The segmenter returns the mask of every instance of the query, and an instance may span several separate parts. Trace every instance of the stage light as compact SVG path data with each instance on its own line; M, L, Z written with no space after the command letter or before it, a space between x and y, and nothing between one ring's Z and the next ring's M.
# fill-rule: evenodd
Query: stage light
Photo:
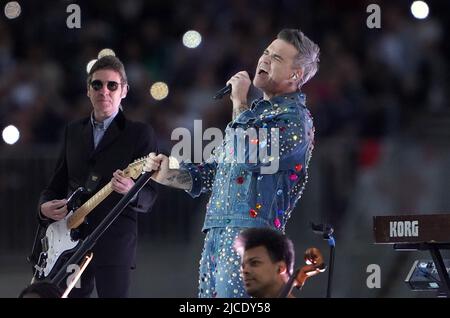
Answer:
M97 60L98 59L94 59L90 61L89 61L86 67L86 70L89 75L89 73L92 67L95 63Z
M115 52L111 49L107 48L105 48L101 50L98 54L98 59L99 59L105 56L116 56Z
M169 90L168 86L166 83L162 82L156 82L151 86L150 91L151 96L156 100L162 100L168 96Z
M18 129L14 126L12 125L10 125L3 129L2 133L2 137L5 143L10 144L10 145L14 144L18 141L20 137L20 133Z
M429 12L429 8L426 2L422 1L414 1L411 6L411 12L413 16L417 19L424 19L428 17Z
M21 13L21 8L20 4L16 1L11 1L6 4L4 8L4 13L6 17L10 19L14 19L18 17Z
M184 45L189 48L195 48L199 46L202 40L202 38L199 32L192 30L188 31L183 35L183 40L182 40Z

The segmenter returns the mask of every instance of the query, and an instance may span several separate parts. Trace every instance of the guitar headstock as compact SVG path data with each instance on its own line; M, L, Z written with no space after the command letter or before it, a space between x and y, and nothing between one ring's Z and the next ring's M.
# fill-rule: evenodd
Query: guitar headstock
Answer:
M136 160L130 164L128 166L123 172L125 177L130 177L134 179L136 179L144 172L143 169L144 165L146 161L149 156L145 156Z

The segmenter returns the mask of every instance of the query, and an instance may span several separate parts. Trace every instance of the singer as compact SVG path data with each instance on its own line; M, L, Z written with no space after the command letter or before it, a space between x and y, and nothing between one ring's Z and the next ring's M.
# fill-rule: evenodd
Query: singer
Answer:
M240 273L241 260L233 247L233 242L243 229L254 227L268 227L284 232L287 221L302 193L307 179L307 169L313 148L314 130L311 115L305 105L305 96L300 90L305 83L317 73L319 58L319 47L299 30L293 29L284 29L264 51L258 61L252 84L263 92L263 97L248 106L247 97L251 81L247 71L239 72L230 78L226 85L231 85L232 121L227 125L225 143L215 151L215 155L202 164L182 163L179 169L169 169L169 158L161 154L148 159L149 166L159 166L159 170L151 177L161 184L185 190L194 198L203 193L211 192L204 223L203 230L206 234L200 266L199 289L199 297L248 297ZM249 140L257 153L265 152L268 156L259 156L256 162L241 161L238 155L241 146L231 132L240 129L248 132L250 129L267 131L267 135ZM271 174L263 174L262 169L274 161L278 161L277 170ZM276 157L268 145L274 145L279 148ZM224 161L222 157L231 155L233 159ZM252 155L246 151L244 159L249 159ZM224 94L229 88L217 94Z

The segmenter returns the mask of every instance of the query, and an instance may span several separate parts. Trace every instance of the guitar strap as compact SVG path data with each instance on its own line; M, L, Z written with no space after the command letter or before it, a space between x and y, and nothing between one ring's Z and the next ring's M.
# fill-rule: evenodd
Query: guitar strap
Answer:
M88 177L85 184L85 188L89 194L94 192L97 189L100 182L102 178L101 175L94 172L91 172Z

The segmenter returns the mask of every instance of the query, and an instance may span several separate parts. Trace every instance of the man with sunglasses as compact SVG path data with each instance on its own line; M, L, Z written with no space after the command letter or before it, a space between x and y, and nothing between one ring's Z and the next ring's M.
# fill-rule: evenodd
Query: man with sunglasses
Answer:
M90 197L111 181L112 193L108 196L88 215L87 222L81 226L83 234L91 233L118 202L134 185L134 181L124 176L121 170L137 159L157 150L156 138L152 129L149 125L128 120L122 111L121 102L127 95L129 88L124 67L121 61L113 56L105 56L96 61L89 72L87 80L87 93L93 108L90 116L70 123L65 130L63 147L50 183L40 196L39 217L41 222L50 222L62 219L68 213L66 197L80 186L85 187ZM156 199L156 189L151 180L138 194L99 239L93 249L93 259L83 274L80 288L74 288L68 297L89 297L93 290L95 281L98 297L127 297L129 292L131 270L135 265L135 259L137 239L137 212L148 212Z

